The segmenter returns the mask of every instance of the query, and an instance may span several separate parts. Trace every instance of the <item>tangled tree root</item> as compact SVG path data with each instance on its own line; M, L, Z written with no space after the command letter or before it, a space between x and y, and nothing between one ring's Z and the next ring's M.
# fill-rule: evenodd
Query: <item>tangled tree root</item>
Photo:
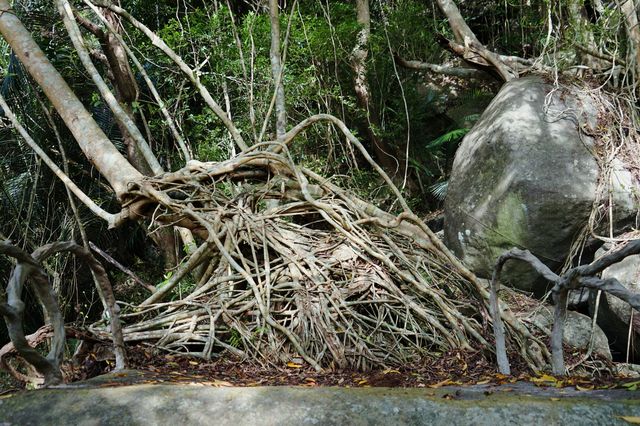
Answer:
M123 315L125 340L152 342L158 348L210 358L222 350L267 363L279 363L300 357L314 367L347 367L363 369L407 363L422 357L434 356L454 348L493 350L488 337L488 291L439 241L432 232L409 210L396 217L356 198L309 170L295 166L284 150L284 155L270 150L248 152L222 163L190 162L184 170L151 179L132 189L131 210L154 217L155 223L189 225L203 240L202 245L185 261L168 281L139 306ZM505 308L503 315L509 335L531 367L538 369L545 364L546 351ZM176 298L178 283L190 272L199 278L196 285ZM99 322L92 327L96 334L108 333ZM171 296L176 300L161 302Z

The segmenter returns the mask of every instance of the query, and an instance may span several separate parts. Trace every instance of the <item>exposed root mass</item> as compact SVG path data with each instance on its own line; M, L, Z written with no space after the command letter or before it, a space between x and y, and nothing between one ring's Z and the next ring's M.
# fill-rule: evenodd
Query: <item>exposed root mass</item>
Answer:
M314 367L353 367L361 369L402 364L423 357L435 356L453 349L486 349L488 355L494 346L487 342L487 293L481 283L452 256L428 228L408 210L395 217L353 196L312 172L295 166L286 154L255 150L223 163L190 162L184 170L152 179L130 191L134 196L129 205L138 212L152 208L156 223L189 225L203 240L202 244L148 300L123 315L125 341L146 341L169 351L186 352L208 358L224 350L267 363L281 363L300 357ZM508 330L521 349L521 354L535 368L545 361L530 354L532 336L508 313L504 314ZM196 277L194 284L185 289L185 275ZM96 323L94 331L101 334L107 329Z

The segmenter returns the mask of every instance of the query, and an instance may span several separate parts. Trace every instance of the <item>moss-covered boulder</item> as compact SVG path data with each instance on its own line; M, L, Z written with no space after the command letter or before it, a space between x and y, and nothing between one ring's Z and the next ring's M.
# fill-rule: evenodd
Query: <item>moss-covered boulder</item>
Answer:
M591 136L599 126L600 100L588 91L575 86L557 88L538 77L526 77L505 84L471 131L467 134L456 153L445 204L444 242L480 277L490 277L497 257L505 251L514 247L527 249L551 267L556 268L564 262L575 236L587 222L594 203L600 170L595 155L597 144ZM614 173L612 193L617 217L622 219L634 216L637 208L632 192L633 178L623 167L617 167ZM540 294L544 289L528 266L518 262L510 262L503 274L504 281L520 289Z

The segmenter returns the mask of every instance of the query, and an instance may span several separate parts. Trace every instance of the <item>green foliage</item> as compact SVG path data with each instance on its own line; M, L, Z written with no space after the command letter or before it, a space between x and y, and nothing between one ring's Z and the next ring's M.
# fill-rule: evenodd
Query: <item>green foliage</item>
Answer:
M461 129L455 129L448 132L440 136L432 141L426 145L426 150L433 150L440 147L444 144L449 143L458 142L470 131L466 127Z
M228 340L228 344L233 347L236 348L240 347L242 343L242 336L238 330L234 328L231 328Z

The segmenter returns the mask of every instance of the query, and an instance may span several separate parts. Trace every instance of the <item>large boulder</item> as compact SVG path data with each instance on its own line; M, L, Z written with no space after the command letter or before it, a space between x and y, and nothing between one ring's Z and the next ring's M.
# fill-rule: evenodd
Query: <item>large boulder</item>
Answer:
M589 92L575 87L556 89L539 77L525 77L505 84L470 132L465 137L456 153L445 203L444 241L478 276L490 278L497 256L514 247L527 249L552 268L562 265L575 237L588 220L596 195L599 167L594 155L596 143L589 135L597 128L600 110L597 98ZM633 217L638 209L631 187L634 181L621 163L617 163L611 180L615 218ZM520 289L540 294L545 290L537 280L538 275L522 262L509 262L503 273L504 282Z
M592 318L574 311L568 311L565 321L565 325L563 337L563 341L566 345L587 353L590 345L592 353L605 359L612 360L612 355L609 346L609 342L606 335L598 325L592 326ZM554 313L549 306L541 306L529 320L530 322L550 336L554 321Z
M630 353L629 361L640 363L640 313L634 312L631 318L632 309L629 304L614 296L603 292L599 299L597 318L598 323L607 334L612 345L625 359L630 336L631 342L629 347ZM603 279L615 278L630 291L640 294L640 255L635 255L625 258L620 262L612 265L604 270L601 275ZM590 302L591 311L595 313L597 292L592 292ZM605 247L596 253L596 258L606 254ZM632 322L630 335L630 322Z

